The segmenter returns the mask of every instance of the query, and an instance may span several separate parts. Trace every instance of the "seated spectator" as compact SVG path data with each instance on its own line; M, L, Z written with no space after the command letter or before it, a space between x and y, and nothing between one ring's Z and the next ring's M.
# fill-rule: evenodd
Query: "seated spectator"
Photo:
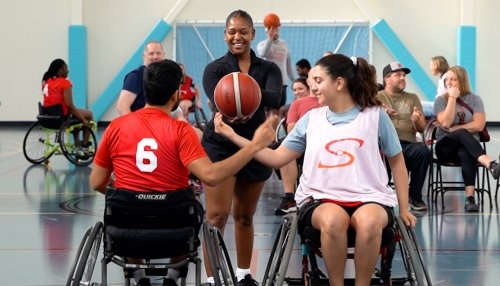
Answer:
M202 108L201 97L200 92L197 86L194 81L186 72L185 68L183 64L179 64L183 72L183 76L181 80L181 85L180 89L181 91L179 104L179 108L181 109L183 117L187 119L189 114L189 110L193 105L197 108Z
M145 101L143 85L143 76L144 70L149 64L163 60L165 55L161 43L154 41L150 41L144 46L144 50L142 54L143 58L143 64L137 68L131 71L125 76L122 89L117 102L117 111L121 116L140 109L144 107L146 103Z
M399 140L403 150L403 155L405 160L406 168L410 174L409 201L411 208L418 211L424 211L428 209L422 198L422 190L427 174L427 170L431 160L430 150L421 142L417 142L416 137L417 132L423 132L426 122L422 112L422 107L419 99L417 95L405 91L406 85L406 75L411 72L410 69L403 67L399 62L393 62L383 68L384 90L378 92L377 97L382 103L394 126L397 132ZM390 168L387 168L390 176Z
M488 156L478 140L478 132L484 129L486 121L486 117L482 99L478 96L472 93L469 82L466 70L460 66L454 66L448 70L445 75L445 83L447 90L445 94L436 98L434 106L438 127L436 134L436 139L435 152L438 159L444 161L460 162L465 188L466 198L464 207L466 212L479 212L479 207L474 197L477 162L488 168L495 179L498 179L500 175L500 165Z

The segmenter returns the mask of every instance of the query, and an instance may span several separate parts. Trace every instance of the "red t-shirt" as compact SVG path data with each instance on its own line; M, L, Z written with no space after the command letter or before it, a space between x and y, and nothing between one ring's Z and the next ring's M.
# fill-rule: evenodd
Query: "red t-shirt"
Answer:
M144 108L134 112L120 117L112 121L106 130L97 149L94 163L99 166L113 171L115 178L115 187L136 191L169 191L188 187L188 180L189 172L186 166L196 159L207 156L194 130L188 123L179 121L174 119L161 110L153 108Z
M43 107L47 107L59 104L62 104L64 115L68 115L68 107L64 100L64 90L68 89L68 88L72 87L72 83L66 78L56 77L58 78L52 78L48 79L45 83L44 82L42 87L43 95Z
M295 100L296 101L293 101L288 111L287 116L287 121L286 119L287 124L290 123L295 123L306 113L311 109L319 107L321 105L319 105L317 97L306 96Z
M183 83L181 83L180 90L180 100L190 100L192 101L195 97L196 95L194 91L194 87L195 85L191 77L187 76L185 78L185 82Z

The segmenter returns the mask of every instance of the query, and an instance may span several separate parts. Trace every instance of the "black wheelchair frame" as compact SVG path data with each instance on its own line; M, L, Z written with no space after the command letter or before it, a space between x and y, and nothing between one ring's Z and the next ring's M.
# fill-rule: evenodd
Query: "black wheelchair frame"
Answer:
M176 192L155 192L141 193L124 190L116 190L108 189L106 193L106 202L104 218L104 222L98 222L86 231L78 249L66 283L67 286L93 285L107 285L107 272L108 264L114 263L124 270L125 285L130 285L130 279L133 275L133 271L144 269L147 276L165 276L169 268L180 269L180 283L185 286L189 263L194 263L196 272L195 285L201 285L201 260L198 256L198 247L200 243L198 236L203 220L204 213L201 205L196 199L193 191L189 189ZM101 262L101 283L92 281L93 271L98 258L101 241L104 247ZM142 258L144 262L138 263L131 263L126 257ZM165 262L167 258L182 257L178 262Z
M329 281L323 273L318 265L317 256L321 256L321 251L319 241L319 232L311 227L306 227L302 236L303 246L302 273L302 277L296 278L286 276L291 253L298 227L298 216L296 212L283 216L282 223L277 234L261 286L274 285L282 286L285 282L289 285L329 285ZM399 217L397 217L394 226L384 230L383 237L383 244L381 248L380 269L375 269L371 285L432 285L430 277L425 266L418 241L416 235L413 230L405 225ZM406 272L404 277L391 277L392 261L398 249ZM345 278L345 285L354 285L355 281L351 278ZM353 242L353 232L349 238L351 248ZM353 255L351 258L348 253L348 259L353 259Z
M28 161L35 164L47 163L50 157L55 154L62 154L74 165L83 167L90 165L93 161L97 147L97 140L94 131L97 125L93 121L91 127L82 124L80 120L73 118L64 117L61 105L44 107L38 102L39 112L36 122L31 125L23 140L23 154ZM90 133L89 140L90 146L84 155L78 154L77 148L81 143L81 136L86 132Z

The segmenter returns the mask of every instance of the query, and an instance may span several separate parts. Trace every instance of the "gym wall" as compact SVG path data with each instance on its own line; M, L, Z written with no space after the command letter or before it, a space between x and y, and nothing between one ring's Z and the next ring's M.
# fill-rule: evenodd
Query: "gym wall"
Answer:
M304 39L320 46L324 44L323 40L313 36L315 26L352 23L374 27L382 18L427 77L434 83L438 80L429 74L428 66L431 56L444 55L452 66L472 57L475 61L475 91L484 99L488 121L500 122L500 105L496 95L497 67L500 61L495 55L496 49L500 42L500 35L496 30L495 11L500 9L500 2L492 0L440 0L403 1L389 0L313 0L309 1L287 0L188 0L184 1L168 0L146 0L142 1L126 0L2 0L0 4L0 33L2 37L2 64L0 70L0 122L16 122L33 121L37 112L37 101L41 101L40 80L53 58L62 58L69 62L70 25L83 28L85 39L84 52L85 63L78 65L76 72L70 64L70 75L78 75L79 69L88 70L82 78L87 82L83 94L74 94L83 104L78 107L94 108L101 96L111 96L111 103L99 119L103 121L109 121L116 117L114 94L106 91L133 56L147 37L164 18L171 19L171 29L162 41L168 57L185 61L187 56L192 51L179 50L179 32L182 27L198 26L203 27L222 25L230 12L237 9L247 10L254 19L258 32L254 45L263 38L262 19L267 12L278 13L282 20L282 38L293 37L290 31L299 27L307 27L303 35ZM367 56L377 69L381 81L381 70L388 63L395 60L402 53L386 48L386 41L368 30ZM475 51L463 51L463 44L459 46L461 27L475 27ZM292 48L293 60L305 57L314 63L316 54ZM425 97L425 93L410 75L407 90ZM188 67L188 73L202 74L201 67ZM219 44L224 44L222 32L218 38ZM222 56L223 52L216 50L215 58ZM183 2L179 10L179 2ZM201 81L197 81L201 88Z

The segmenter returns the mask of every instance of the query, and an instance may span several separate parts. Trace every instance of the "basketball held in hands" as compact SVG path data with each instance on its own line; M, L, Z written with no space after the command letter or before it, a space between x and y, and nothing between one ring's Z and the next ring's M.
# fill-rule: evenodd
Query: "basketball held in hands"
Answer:
M247 74L237 72L233 72L220 79L214 90L214 101L217 108L224 116L230 119L242 119L253 115L257 110L261 102L261 91L259 85L252 77Z
M263 22L265 28L275 27L276 28L280 26L281 25L279 16L273 13L268 13L264 18Z

